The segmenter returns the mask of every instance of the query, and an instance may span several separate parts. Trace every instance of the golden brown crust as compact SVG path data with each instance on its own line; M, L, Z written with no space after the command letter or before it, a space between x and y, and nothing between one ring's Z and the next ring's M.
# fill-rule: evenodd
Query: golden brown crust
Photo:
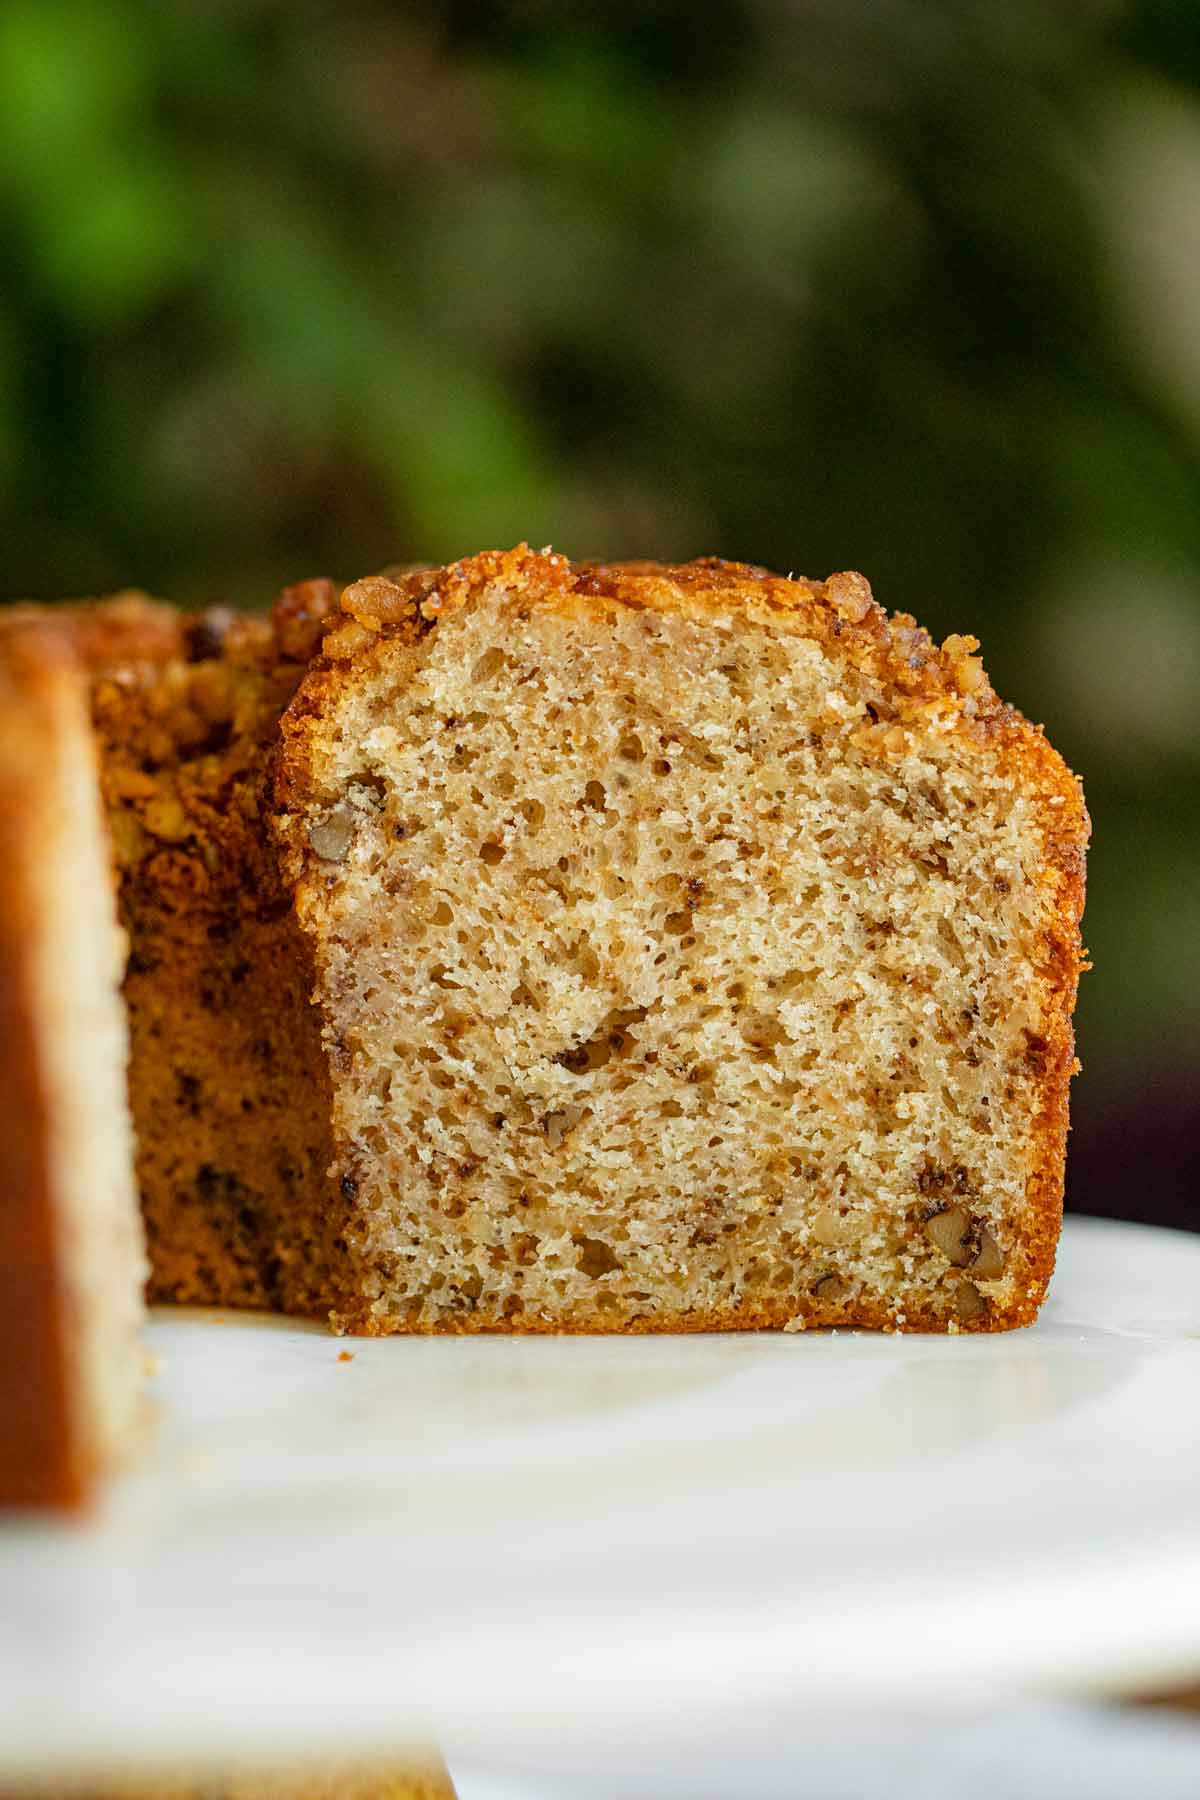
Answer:
M1086 968L1080 928L1086 895L1086 847L1090 826L1079 784L1060 763L1070 786L1053 787L1048 778L1041 796L1050 807L1061 799L1062 829L1046 831L1048 865L1059 884L1054 927L1048 933L1040 972L1048 995L1043 1014L1050 1024L1043 1044L1031 1044L1029 1053L1039 1060L1043 1084L1041 1109L1035 1126L1035 1159L1026 1194L1034 1223L1029 1246L1029 1267L1024 1305L1014 1306L1009 1322L1015 1325L1033 1323L1052 1277L1062 1221L1071 1078L1076 1071L1073 1017L1080 974Z
M706 558L684 565L571 563L566 557L521 546L465 559L444 569L371 577L353 584L341 596L347 623L329 633L284 718L275 785L277 827L289 880L298 880L306 852L292 822L315 781L315 732L344 685L362 680L388 641L415 645L442 620L499 587L514 618L540 608L568 614L581 605L655 609L709 618L734 612L836 647L863 679L871 723L859 733L859 747L885 760L902 752L910 732L933 732L985 753L1034 807L1040 822L1052 916L1038 966L1047 1029L1029 1045L1029 1063L1042 1085L1027 1198L1032 1224L1025 1237L1025 1283L1005 1306L990 1303L958 1327L969 1332L1005 1329L1033 1322L1052 1273L1061 1223L1069 1083L1075 1066L1072 1015L1082 959L1080 923L1084 899L1084 859L1090 827L1079 783L1037 726L995 696L969 637L952 636L939 648L909 615L886 616L862 575L848 571L819 582L775 576L753 566ZM658 1321L646 1329L691 1330L770 1328L800 1315L811 1326L846 1322L845 1314L811 1300ZM454 1325L463 1331L543 1329L528 1320L488 1319L475 1312ZM946 1318L911 1315L904 1322L907 1330L947 1329ZM851 1323L888 1329L895 1321L862 1310ZM597 1315L569 1328L611 1332L612 1321ZM365 1314L354 1328L370 1330Z
M328 632L289 714L293 722L334 690L321 679L364 650L378 633L414 642L497 584L507 587L513 616L537 608L569 612L577 599L709 617L735 611L750 619L764 619L836 648L876 689L870 700L873 745L882 757L900 747L896 732L910 724L954 733L978 744L1002 744L1018 750L1022 769L1033 775L1045 798L1061 796L1065 811L1047 823L1068 846L1086 840L1087 823L1079 784L1039 728L997 697L976 654L977 639L955 634L939 647L909 614L888 615L875 600L865 576L852 571L837 573L822 582L774 575L756 567L707 557L683 565L572 563L565 556L519 546L510 551L483 553L444 568L365 578L345 588L339 605L353 623ZM288 761L281 761L282 799L287 800Z
M440 570L424 570L401 576L376 576L351 584L342 595L341 609L366 629L399 628L415 638L495 585L507 586L514 615L529 607L569 611L575 596L629 608L681 612L707 618L734 610L749 618L764 618L821 642L836 642L840 653L879 683L880 718L892 723L948 711L964 729L1026 724L1013 709L999 702L973 652L979 647L973 638L953 636L940 648L908 614L890 618L873 598L867 579L855 572L837 573L822 582L777 576L757 567L705 557L683 565L571 563L565 556L519 546L512 551L483 553ZM335 659L341 647L334 637L328 652Z
M133 589L98 600L85 599L47 603L21 603L5 607L3 616L5 629L32 624L56 629L69 640L73 652L85 669L93 671L140 662L164 662L185 652L186 616L176 608Z
M311 971L307 948L295 924L264 823L264 787L277 724L337 598L332 584L315 580L285 591L269 619L221 610L175 615L175 628L151 640L135 631L90 630L90 640L105 656L94 662L93 713L101 748L102 785L116 852L121 918L131 941L125 992L132 1038L131 1099L138 1136L138 1172L152 1263L152 1299L264 1307L318 1315L329 1309L315 1244L297 1239L291 1220L329 1186L328 1079L309 997ZM325 1231L336 1235L339 1196L328 1191Z
M574 1311L567 1322L526 1314L498 1317L480 1311L403 1327L406 1335L684 1335L731 1331L871 1330L892 1334L1004 1331L1032 1323L1037 1309L991 1309L981 1318L949 1321L944 1311L909 1309L900 1324L892 1309L856 1302L853 1319L848 1319L845 1306L825 1305L811 1295L799 1294L775 1303L749 1302L724 1308L614 1320L610 1313ZM350 1308L341 1323L352 1336L394 1335L394 1323L382 1330L365 1308L357 1317Z
M0 626L0 1505L77 1504L85 1495L93 1472L72 1415L63 1288L49 1146L54 1127L44 1073L44 1030L33 988L31 949L42 926L29 873L47 851L44 821L54 802L52 771L60 750L54 736L76 712L83 727L78 674L63 636L48 627L23 618Z

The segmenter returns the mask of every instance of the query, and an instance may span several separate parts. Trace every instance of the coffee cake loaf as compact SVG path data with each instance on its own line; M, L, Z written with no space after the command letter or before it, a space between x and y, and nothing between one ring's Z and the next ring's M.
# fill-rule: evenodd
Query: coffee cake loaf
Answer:
M130 1451L139 1429L143 1364L138 1340L145 1258L133 1179L132 1144L125 1088L126 1026L118 995L122 949L115 913L84 680L68 641L51 627L15 617L0 621L0 1457L0 1505L69 1504L84 1498L95 1471Z
M1088 822L1079 785L1040 731L995 697L968 637L936 646L908 616L888 619L855 573L810 583L710 559L679 567L581 564L520 548L409 576L358 581L284 718L276 792L282 865L314 963L337 1187L347 1200L352 1297L333 1304L336 1321L350 1331L638 1331L817 1325L982 1331L1029 1323L1045 1294L1059 1229Z

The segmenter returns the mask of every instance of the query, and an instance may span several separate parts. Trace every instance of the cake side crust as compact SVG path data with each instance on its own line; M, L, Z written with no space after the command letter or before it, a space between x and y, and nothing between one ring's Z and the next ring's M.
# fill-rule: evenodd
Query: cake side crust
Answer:
M332 584L314 580L285 591L269 618L220 609L172 614L154 603L108 602L81 611L78 624L92 652L92 705L101 752L102 783L116 850L121 915L132 945L124 988L132 1032L131 1094L139 1141L138 1170L152 1259L151 1299L272 1309L323 1317L332 1305L341 1198L329 1182L328 1079L308 995L312 979L308 947L294 923L267 832L265 783L276 727L333 604Z

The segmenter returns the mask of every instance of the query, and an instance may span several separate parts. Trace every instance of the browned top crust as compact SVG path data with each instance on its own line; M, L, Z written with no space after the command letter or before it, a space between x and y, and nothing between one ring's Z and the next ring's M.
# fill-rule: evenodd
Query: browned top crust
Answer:
M184 653L186 616L172 606L132 589L101 599L84 599L47 603L21 603L4 608L0 622L5 629L32 624L55 627L69 639L75 656L90 672L137 662L161 663Z
M118 869L128 871L150 858L161 898L177 887L180 903L201 902L208 881L221 867L225 890L242 874L258 885L273 878L264 868L259 799L262 769L282 713L336 605L336 588L328 581L314 579L283 591L269 616L246 614L219 607L189 614L137 595L55 609L65 615L78 652L92 675L93 718L102 748L102 780Z
M67 1350L49 1150L54 1123L43 1077L45 1021L38 1017L32 966L40 924L34 883L28 877L47 848L46 820L56 805L52 772L63 751L59 735L87 731L78 672L66 635L43 623L13 617L0 630L0 1505L70 1504L81 1500L90 1474L72 1421Z
M582 602L707 617L732 613L813 639L828 647L857 671L869 717L855 738L858 747L886 758L904 752L907 731L949 734L1014 755L1025 785L1054 808L1053 837L1070 880L1079 882L1078 912L1082 910L1083 853L1091 829L1080 784L1041 730L997 696L978 657L975 637L953 633L939 646L909 613L887 614L874 598L867 578L855 571L836 572L823 581L779 576L756 566L705 556L685 564L572 562L563 554L522 546L481 553L441 568L388 573L353 582L341 595L341 609L351 622L326 632L311 693L315 694L320 671L344 662L381 630L415 640L489 589L505 588L514 617L535 608L569 611Z
M254 614L219 605L196 610L183 609L133 589L105 597L10 605L0 610L0 630L29 625L53 626L69 639L74 655L93 677L126 675L139 668L157 672L173 662L192 665L221 661L262 666L277 662L305 663L317 646L326 621L336 608L337 590L332 582L316 578L284 589L268 615Z
M1041 729L997 696L978 657L975 637L952 633L939 647L909 613L887 614L874 598L867 578L855 571L836 572L823 581L777 575L756 566L704 556L685 564L573 562L563 554L521 544L510 550L484 552L442 567L393 571L355 581L343 591L339 605L348 622L325 630L310 676L292 709L293 722L314 706L322 689L322 673L343 664L381 632L415 642L442 619L466 607L486 591L505 590L514 617L539 609L569 612L580 602L710 617L732 613L807 637L832 649L858 672L869 721L857 733L857 746L885 757L903 753L908 731L949 734L1005 753L1024 785L1050 807L1048 849L1075 893L1068 906L1077 921L1082 912L1085 846L1091 831L1081 785ZM280 801L288 805L287 756L280 771Z
M468 604L486 588L507 586L514 614L534 606L567 610L576 596L624 607L703 615L738 611L822 642L836 641L840 653L878 683L879 720L948 719L978 729L1024 720L997 698L977 657L978 641L970 636L952 635L939 647L909 614L887 615L874 599L867 579L853 570L834 574L824 581L779 576L757 567L706 556L685 564L572 562L564 555L520 545L512 550L481 553L443 568L369 577L349 585L341 597L341 609L366 629L403 628L415 636ZM326 647L332 659L355 647L355 637L338 635Z
M101 749L101 781L118 871L126 873L149 859L162 894L177 888L179 903L196 902L219 861L229 876L262 875L263 842L257 798L265 756L283 710L336 604L336 589L328 581L310 581L284 591L270 615L253 615L220 606L188 612L133 590L105 598L10 606L0 613L0 633L51 633L90 677L93 721Z

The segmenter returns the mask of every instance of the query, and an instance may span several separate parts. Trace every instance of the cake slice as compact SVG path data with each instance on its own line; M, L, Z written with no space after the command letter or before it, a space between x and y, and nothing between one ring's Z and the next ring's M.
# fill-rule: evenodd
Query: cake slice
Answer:
M139 1337L145 1258L133 1178L133 1149L126 1095L126 1026L118 994L122 958L84 682L66 639L51 627L18 618L0 625L0 1212L0 1505L74 1504L84 1498L95 1471L128 1453L139 1431L143 1366Z
M710 559L679 567L581 564L521 547L430 571L358 582L284 718L276 792L281 856L313 962L328 1068L332 1146L353 1277L336 1319L351 1331L638 1331L817 1325L979 1331L1028 1324L1044 1297L1059 1231L1088 822L1079 785L1040 731L995 698L968 637L936 645L906 616L888 620L856 573L810 583Z

